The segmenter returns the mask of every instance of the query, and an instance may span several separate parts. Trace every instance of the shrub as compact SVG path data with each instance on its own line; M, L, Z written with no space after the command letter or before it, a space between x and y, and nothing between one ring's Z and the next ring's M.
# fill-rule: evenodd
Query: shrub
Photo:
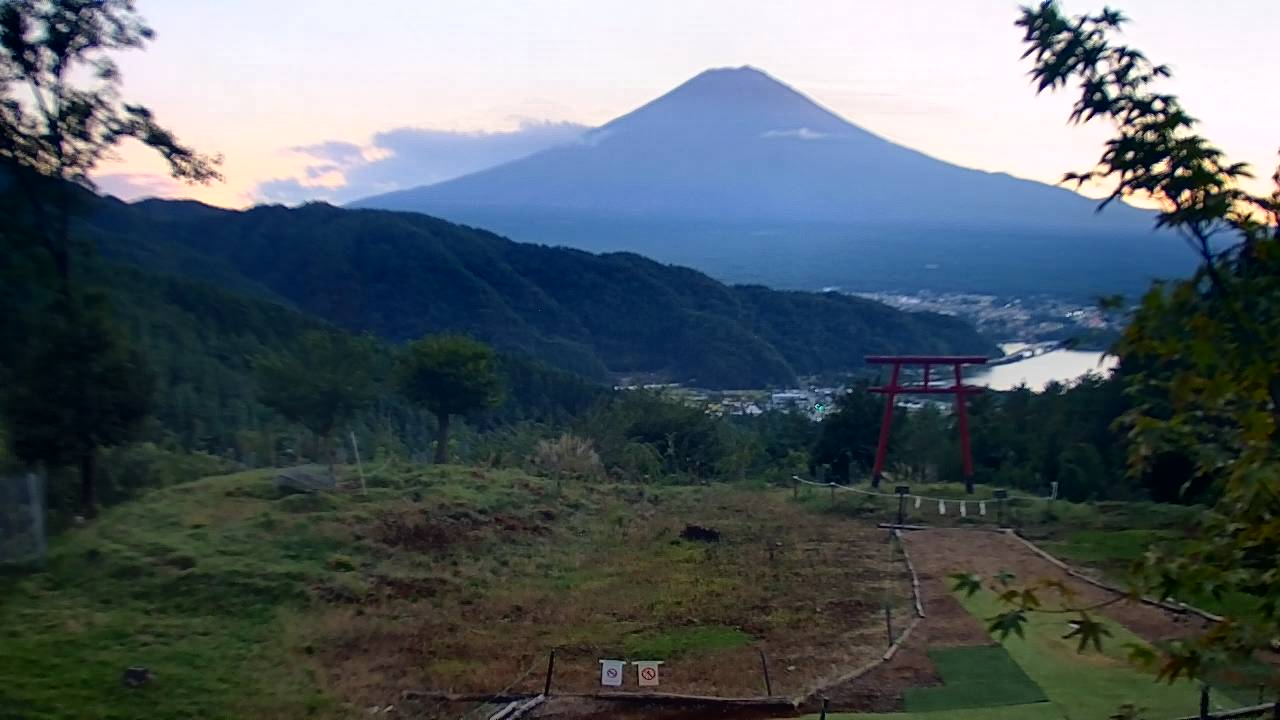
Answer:
M565 433L555 440L543 440L538 443L530 459L531 464L536 472L558 478L569 477L581 479L600 479L604 474L604 469L600 459L591 441Z
M616 469L624 479L635 481L646 481L655 480L663 475L663 463L661 455L650 445L644 443L632 442L624 445L619 453Z

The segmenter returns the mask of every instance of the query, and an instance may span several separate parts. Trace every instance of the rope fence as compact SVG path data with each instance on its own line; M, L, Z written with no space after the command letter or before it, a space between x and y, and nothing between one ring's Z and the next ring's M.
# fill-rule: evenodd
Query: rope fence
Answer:
M999 515L998 521L1004 524L1003 511L1005 503L1014 502L1043 502L1056 500L1056 485L1048 496L1040 497L1018 494L1011 494L1003 490L997 490L995 497L982 499L947 497L942 497L906 492L887 493L829 482L815 482L793 475L792 479L795 484L829 489L833 493L839 491L868 497L898 500L900 515L905 511L908 502L915 511L936 507L937 516L946 516L951 514L961 518L988 516L989 505L995 504Z

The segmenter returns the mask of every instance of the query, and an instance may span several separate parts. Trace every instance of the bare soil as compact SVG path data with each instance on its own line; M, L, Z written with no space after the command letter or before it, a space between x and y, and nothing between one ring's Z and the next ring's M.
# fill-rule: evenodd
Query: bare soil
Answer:
M810 511L775 493L677 488L658 491L581 485L549 507L537 501L485 510L430 499L355 519L352 529L385 560L339 574L317 597L321 606L296 620L296 642L325 669L334 694L358 709L395 704L402 717L459 717L466 709L400 699L406 690L454 693L541 692L549 649L557 648L553 693L561 696L538 712L547 717L718 717L719 708L696 702L645 706L567 697L599 690L600 658L664 657L660 691L722 697L765 696L760 650L767 652L773 696L795 697L877 657L886 646L882 607L889 601L902 625L909 621L910 586L903 566L893 558L885 533L856 518ZM691 524L720 533L717 542L680 539ZM726 717L778 717L780 710L736 707ZM630 666L623 691L636 689Z

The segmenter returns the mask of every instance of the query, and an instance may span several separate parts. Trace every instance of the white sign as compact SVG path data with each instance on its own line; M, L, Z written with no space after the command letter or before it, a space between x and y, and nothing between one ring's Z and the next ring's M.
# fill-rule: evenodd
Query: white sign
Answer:
M938 512L941 516L946 514L946 508L944 500L939 500L938 507Z
M986 505L985 501L979 501L979 514L985 517L986 513Z
M966 501L960 501L959 508L961 517L967 517L967 510Z
M601 668L601 686L618 687L622 685L623 675L623 667L627 662L620 660L600 660Z
M637 666L637 675L640 686L659 686L659 667L663 661L632 661L633 665Z

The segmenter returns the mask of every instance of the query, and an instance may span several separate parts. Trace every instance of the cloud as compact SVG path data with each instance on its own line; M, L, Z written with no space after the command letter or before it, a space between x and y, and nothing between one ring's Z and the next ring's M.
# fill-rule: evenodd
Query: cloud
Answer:
M290 147L289 151L320 159L326 159L337 165L348 165L358 163L364 159L363 149L358 145L349 142L339 141L328 141L316 144Z
M568 122L524 121L516 130L499 132L459 132L414 128L397 128L377 133L368 146L337 140L288 148L289 152L301 154L312 160L297 177L271 179L258 184L251 194L256 200L275 203L294 204L314 200L342 203L376 194L436 183L527 156L549 147L577 142L589 128Z
M184 186L180 183L167 175L151 173L110 173L96 176L93 179L99 192L129 201L158 197L175 197L183 194Z
M806 127L783 130L770 130L762 133L761 137L766 138L790 138L804 140L816 140L831 137L832 134L814 131Z

